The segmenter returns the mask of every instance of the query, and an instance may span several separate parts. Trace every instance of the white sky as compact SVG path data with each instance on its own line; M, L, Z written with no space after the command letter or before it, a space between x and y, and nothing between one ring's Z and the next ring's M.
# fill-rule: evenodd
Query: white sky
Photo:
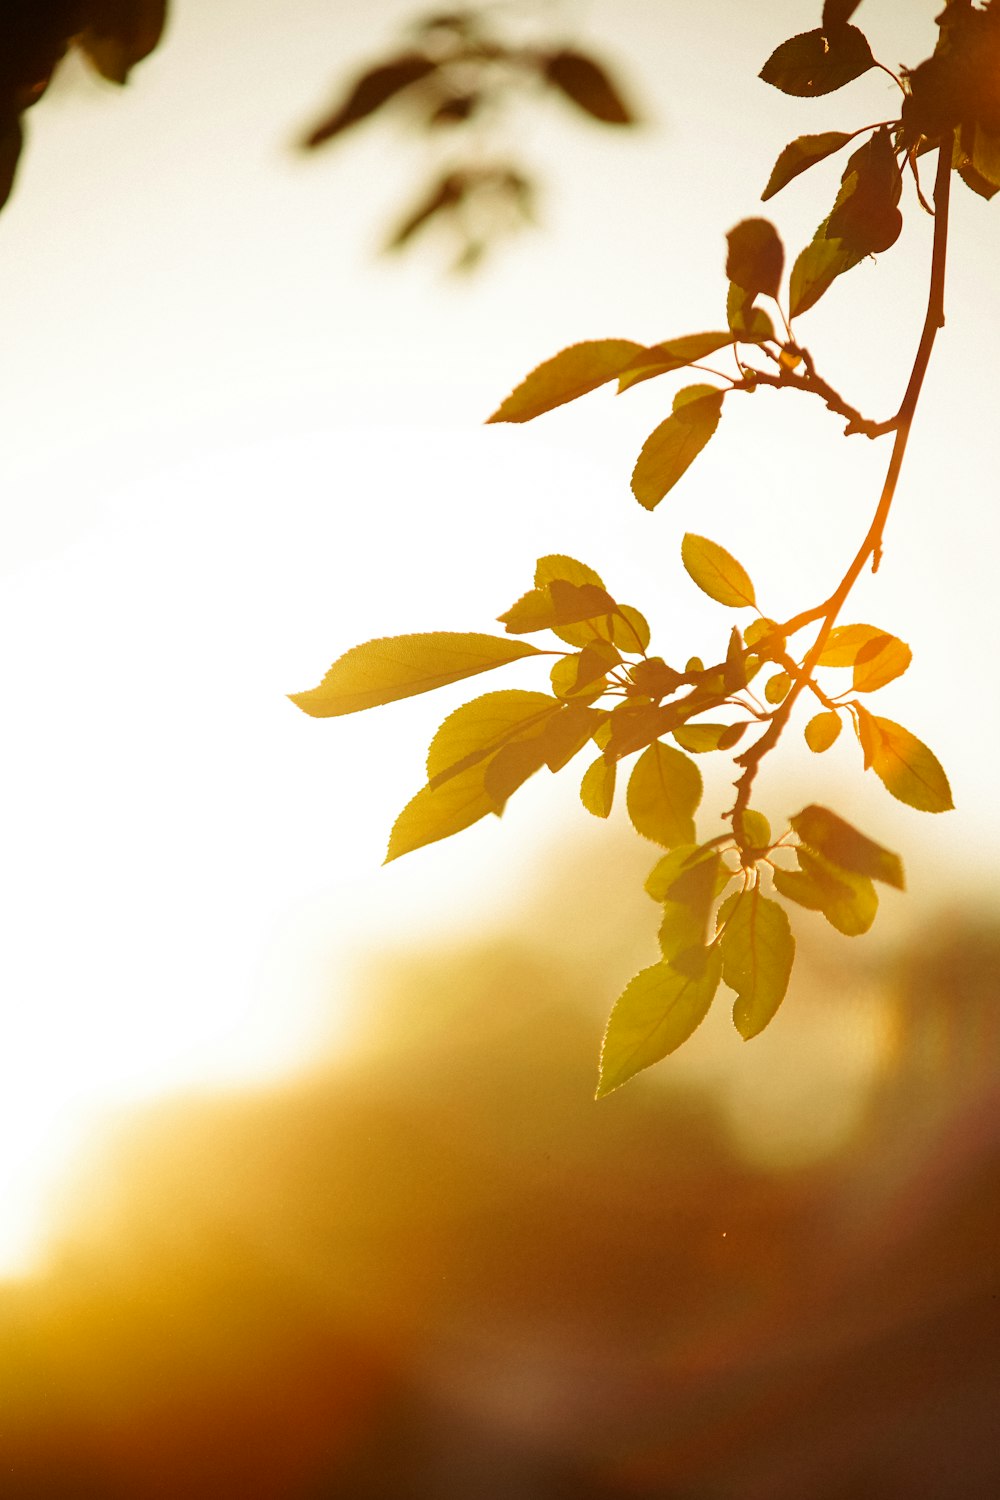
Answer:
M627 492L633 457L674 389L651 382L618 404L605 392L523 429L482 429L480 421L533 363L580 337L625 336L647 341L718 325L724 312L723 232L751 213L778 149L796 133L858 125L893 112L888 78L875 73L826 101L789 101L754 78L772 45L817 20L799 0L593 3L582 37L619 64L651 123L628 139L541 108L511 140L548 180L541 230L505 247L477 280L448 282L433 251L390 262L371 255L383 227L416 191L419 151L385 122L310 160L290 147L348 72L381 53L410 4L176 0L169 39L120 94L71 67L32 117L19 184L0 220L0 627L3 633L5 800L0 870L3 1042L0 1063L0 1271L27 1259L44 1230L48 1189L102 1109L178 1086L238 1081L297 1064L330 1018L330 970L366 942L481 921L523 883L518 866L575 812L576 779L526 789L504 818L380 871L391 817L417 788L429 732L467 689L350 720L313 723L283 697L316 682L335 655L369 636L429 628L484 629L528 584L537 554L566 551L600 568L611 590L645 610L668 657L721 648L731 622L683 578L679 539L688 528L721 540L748 566L766 610L779 617L826 596L866 528L887 452L858 438L845 444L827 413L760 395L733 412L681 487L650 518ZM932 366L878 580L864 582L851 615L890 627L914 646L915 666L878 704L933 745L950 773L959 811L924 822L865 778L848 736L820 763L790 749L761 782L776 818L807 799L829 800L905 853L918 894L968 872L994 874L998 818L992 748L1000 736L994 661L998 438L987 360L1000 341L995 285L996 213L957 184L947 326ZM800 327L828 378L877 416L895 408L922 317L929 233L910 200L903 245L851 274ZM887 62L920 58L933 38L932 12L895 0L858 17ZM791 251L805 240L833 200L838 168L831 163L768 205Z

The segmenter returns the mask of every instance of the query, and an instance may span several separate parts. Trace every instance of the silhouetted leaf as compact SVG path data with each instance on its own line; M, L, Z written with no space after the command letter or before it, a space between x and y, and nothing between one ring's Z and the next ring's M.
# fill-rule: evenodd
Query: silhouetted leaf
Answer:
M743 567L728 551L715 542L692 533L686 533L682 541L681 554L683 566L697 586L712 599L724 605L738 608L755 606L756 601L753 583Z
M602 818L608 818L612 808L615 788L617 767L615 762L609 763L601 756L590 765L583 778L580 790L580 797L585 809L593 815Z
M760 72L760 78L787 94L802 97L814 97L836 91L876 65L865 35L854 26L843 24L815 30L794 36L776 48Z
M775 1014L786 993L795 953L795 945L787 915L778 903L763 896L758 885L749 890L736 893L725 902L719 912L720 946L723 962L722 980L738 994L733 1011L734 1025L746 1041L763 1031Z
M768 314L761 309L753 307L753 295L731 282L727 293L727 319L731 332L747 341L757 342L775 339L775 334L773 323Z
M627 807L632 823L640 834L668 848L678 844L695 842L694 814L702 797L702 777L696 765L680 751L656 742L646 748L632 771L627 790Z
M781 240L772 224L763 218L752 218L739 222L726 236L728 250L725 270L728 279L752 298L758 295L776 297L779 290L784 262L784 251Z
M87 25L78 38L79 45L99 72L111 81L122 85L126 82L130 69L152 52L160 40L166 20L167 0L91 0L86 9Z
M627 125L635 123L635 117L603 67L592 58L573 50L563 49L546 58L544 71L546 79L588 115L604 124Z
M632 490L638 501L647 509L653 509L676 483L714 434L720 418L724 392L713 386L703 384L683 388L674 398L672 415L656 428L643 446L632 475Z
M567 348L534 369L511 393L488 419L488 423L507 422L524 422L592 391L620 374L645 347L629 340L586 340Z
M474 633L435 632L377 639L352 648L331 665L321 684L312 690L290 695L291 701L313 717L331 717L358 711L422 693L540 652L528 643Z
M946 773L932 751L909 731L893 721L868 714L857 704L856 709L864 718L870 739L866 751L866 760L890 793L899 800L916 809L931 812L949 811L954 805Z
M603 1040L597 1098L603 1097L642 1070L671 1053L690 1037L707 1014L720 982L722 961L718 948L705 949L699 965L691 964L692 972L682 972L663 963L653 965L639 973L628 985L613 1008Z
M807 745L814 753L821 753L830 748L839 736L841 729L841 719L835 711L824 711L811 718L806 725L804 733Z
M869 838L827 808L812 803L790 820L790 825L802 842L840 868L884 882L900 890L904 889L903 867L898 856Z
M988 131L980 121L974 127L971 157L971 167L977 178L990 186L994 192L1000 189L1000 133Z
M695 364L734 342L733 331L689 335L644 348L619 376L618 388L619 394L645 380Z
M761 197L762 201L767 201L798 175L843 148L852 138L850 134L841 132L826 132L818 134L800 136L785 147L779 155Z
M347 96L310 132L304 143L307 148L312 149L335 137L351 126L369 117L404 90L435 72L439 64L419 51L401 55L387 63L374 67L357 79Z
M431 788L491 756L511 740L533 732L538 733L559 709L559 703L547 694L521 690L504 690L483 695L459 707L444 720L432 739L427 756L427 778Z
M822 15L822 28L826 31L834 28L847 22L859 7L861 0L824 0Z
M13 117L0 131L0 209L5 204L13 188L19 158L23 142L23 132L19 117Z

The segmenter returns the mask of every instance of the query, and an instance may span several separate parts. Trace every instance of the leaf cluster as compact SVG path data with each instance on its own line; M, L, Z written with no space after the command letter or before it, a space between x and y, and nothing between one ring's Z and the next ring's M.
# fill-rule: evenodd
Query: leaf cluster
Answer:
M359 73L306 135L302 146L313 151L388 108L408 119L447 154L447 166L436 172L389 234L386 249L401 250L430 224L446 227L459 244L455 268L470 269L502 231L532 219L537 184L522 163L492 159L484 153L484 131L516 98L533 91L556 97L593 122L616 127L635 124L636 114L607 66L590 53L566 46L529 46L502 40L487 9L428 16L412 26L404 48Z

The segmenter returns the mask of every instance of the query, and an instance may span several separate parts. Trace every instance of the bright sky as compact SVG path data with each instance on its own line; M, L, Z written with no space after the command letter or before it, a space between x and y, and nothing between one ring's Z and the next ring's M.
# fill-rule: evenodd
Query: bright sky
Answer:
M751 213L778 149L795 134L880 120L895 109L883 73L813 104L781 97L754 78L768 51L820 9L789 0L750 6L728 0L620 1L548 9L581 20L583 38L619 66L651 123L629 139L542 108L510 140L548 181L540 230L506 247L476 280L449 282L433 251L390 262L372 255L384 226L415 192L420 153L404 132L383 123L310 160L291 145L349 72L388 47L411 3L349 5L321 0L176 0L169 38L121 94L71 66L33 115L19 184L0 220L1 622L4 638L6 804L3 812L0 1101L0 1272L28 1263L44 1235L50 1192L89 1126L106 1108L178 1087L237 1082L297 1065L329 1022L331 968L369 941L478 922L520 887L519 862L575 812L576 780L526 789L522 808L383 871L378 867L393 815L417 788L429 732L464 692L319 725L286 703L349 645L375 635L430 628L483 629L528 585L537 554L564 551L599 566L611 589L642 608L679 659L723 643L729 623L683 579L677 552L687 528L723 540L751 571L767 612L780 617L826 595L864 533L885 460L883 447L840 440L833 418L761 396L735 412L681 488L650 518L627 492L633 457L672 393L651 382L616 405L606 392L524 429L482 429L481 420L532 364L581 337L663 338L719 324L724 305L723 232ZM936 352L879 579L863 584L853 616L888 626L914 646L913 673L882 694L882 710L931 742L950 772L959 811L927 825L867 779L847 738L816 768L793 753L796 804L804 769L815 771L815 795L842 776L858 823L906 850L918 892L965 868L994 872L1000 820L990 748L1000 736L994 661L998 432L985 359L1000 343L995 283L997 209L957 188L947 327ZM904 241L882 265L858 268L800 328L830 381L877 416L895 408L922 317L929 230L911 202ZM891 63L924 55L934 30L911 0L868 0L863 17L877 53ZM791 186L769 207L792 250L830 207L837 168ZM777 814L791 811L773 769L764 784Z

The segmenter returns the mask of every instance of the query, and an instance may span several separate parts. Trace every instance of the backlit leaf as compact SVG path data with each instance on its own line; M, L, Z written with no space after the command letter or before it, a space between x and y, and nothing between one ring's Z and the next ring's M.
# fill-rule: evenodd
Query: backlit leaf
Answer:
M767 184L761 196L762 201L767 201L789 182L815 164L843 148L852 138L850 134L841 132L826 132L818 134L800 136L785 147L776 161Z
M1000 134L987 130L982 122L977 122L973 128L972 139L971 165L976 177L990 185L995 193L1000 187Z
M634 700L628 700L611 711L611 729L604 755L610 761L619 759L647 746L664 734L671 732L683 719L683 713L674 705L657 705Z
M868 692L881 688L904 673L912 662L912 652L906 644L894 636L886 635L874 639L861 647L856 658L853 676L853 687L855 691Z
M655 742L647 747L633 769L627 789L627 806L632 823L640 834L668 848L695 840L694 814L702 797L702 777L696 765L685 755L671 747Z
M615 788L617 766L615 762L607 763L602 755L590 765L583 778L580 790L580 797L585 809L593 815L602 818L608 818L612 808Z
M867 877L833 865L811 849L802 847L796 853L801 869L794 872L774 870L774 886L781 895L809 909L821 911L834 928L846 936L859 936L869 930L877 913L878 898L871 880Z
M630 666L629 673L632 681L639 690L655 700L673 694L684 681L683 675L672 668L659 657L648 657Z
M330 717L355 712L425 692L540 652L528 643L476 633L435 632L377 639L351 648L331 666L318 688L290 695L291 701L312 717Z
M705 950L699 964L691 963L692 972L683 972L664 963L655 964L640 972L628 985L613 1008L603 1040L597 1097L603 1097L642 1070L673 1052L692 1035L709 1010L720 981L722 961L718 948Z
M680 369L703 360L722 348L733 345L733 334L730 329L723 332L711 332L688 335L647 347L637 354L619 377L619 393L644 380Z
M746 809L739 816L739 827L734 826L734 830L743 848L755 850L767 850L771 844L771 830L769 820L761 813L752 809Z
M506 743L529 734L540 734L546 723L559 711L560 703L547 694L521 690L507 690L486 694L459 707L445 719L432 738L427 755L427 778L432 788L439 782L497 753Z
M632 475L632 490L638 501L647 509L653 509L677 482L714 434L720 418L724 393L716 387L702 384L684 388L674 398L672 414L650 434L640 453Z
M723 676L724 691L728 694L740 691L747 686L746 664L742 640L739 630L734 626L731 630Z
M498 618L509 634L531 633L613 614L617 608L616 602L604 589L590 583L575 584L559 579L554 579L542 587L533 589L524 595L507 611Z
M304 143L307 148L313 149L343 132L347 128L369 117L385 104L403 91L436 71L438 63L421 53L413 52L394 58L388 63L376 66L358 78L345 98L310 133Z
M773 705L781 703L791 690L792 678L787 672L782 671L769 678L764 688L764 695L767 702Z
M726 234L727 246L726 275L731 282L739 287L752 298L758 295L776 297L779 290L784 262L784 250L779 236L773 225L763 218L752 218L740 222Z
M814 753L821 753L830 748L839 736L841 729L840 715L834 711L824 711L811 718L805 726L805 738L808 746Z
M596 729L607 718L607 714L579 703L566 703L544 726L541 737L541 745L544 762L553 773L559 771L591 740Z
M658 937L663 958L669 962L677 961L691 950L704 948L710 914L720 887L728 883L730 873L725 870L717 850L699 850L689 856L683 868L672 880L663 899L663 909Z
M759 1034L772 1019L786 993L795 953L795 945L787 915L778 903L763 896L757 885L750 890L738 892L724 903L718 916L722 933L719 942L723 960L723 981L738 994L733 1011L734 1025L746 1041Z
M840 868L884 882L900 890L904 889L903 867L898 856L872 840L827 808L812 803L790 820L790 825L802 842Z
M932 751L909 731L893 721L869 715L870 726L875 730L871 756L871 767L890 793L899 800L916 809L929 812L949 811L954 805L946 773Z
M544 71L546 79L589 116L605 124L626 125L635 123L635 118L618 89L602 66L592 58L573 50L563 49L546 58Z
M537 559L534 578L534 587L541 588L557 579L577 585L591 584L603 589L604 585L603 579L592 568L572 558L563 555L553 554Z
M406 853L459 832L497 809L484 784L485 767L489 763L484 761L451 778L435 788L427 786L421 789L402 811L393 826L386 858L387 863Z
M889 634L880 628L864 624L852 624L836 627L830 631L818 660L818 666L853 666L861 650L873 641L892 638Z
M684 750L694 754L711 752L720 748L720 742L732 726L724 724L702 723L685 723L673 731L673 737Z
M744 631L744 638L747 646L756 648L757 654L767 659L774 653L783 653L786 646L786 639L775 622L766 618L759 618L749 622Z
M563 699L582 698L592 699L600 696L606 688L608 671L621 660L617 649L609 643L599 642L585 648L579 653L569 654L555 663L550 674L553 692Z
M514 390L487 421L491 422L524 422L592 391L620 374L643 349L643 345L627 340L591 340L570 346L536 368Z
M666 900L671 887L686 868L688 861L700 853L702 847L693 843L677 845L659 859L644 884L645 891L654 900L660 903Z
M796 35L780 45L771 55L758 76L786 94L802 97L814 97L836 91L876 65L865 35L854 26L844 24Z
M754 585L743 567L732 555L717 543L692 533L686 533L682 542L681 552L682 562L689 575L702 591L721 604L738 608L756 605Z
M774 323L766 312L753 306L753 295L734 283L730 283L727 298L727 320L731 331L743 340L757 342L775 339Z
M511 795L545 763L545 753L542 735L535 735L525 739L516 739L506 744L494 755L482 763L484 789L491 802L491 810L500 816Z

